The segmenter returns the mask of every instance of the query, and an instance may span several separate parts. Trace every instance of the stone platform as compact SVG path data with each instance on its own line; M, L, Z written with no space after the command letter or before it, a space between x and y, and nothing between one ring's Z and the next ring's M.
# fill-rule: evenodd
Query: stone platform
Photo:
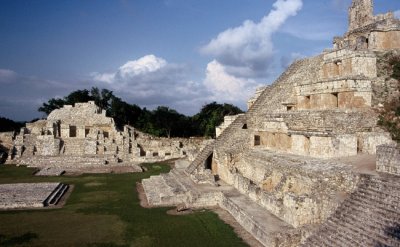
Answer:
M303 231L308 231L304 228L294 228L266 210L248 197L242 194L234 188L221 182L218 187L206 184L196 184L180 169L173 169L167 174L162 174L158 176L152 176L148 179L141 180L149 205L154 206L174 206L183 204L187 207L197 208L214 206L218 206L229 212L242 227L249 232L261 243L265 246L294 246L300 243L302 235L307 234Z
M65 170L61 168L53 167L47 167L43 168L34 175L37 176L61 176L64 172L65 174Z
M68 190L69 186L65 184L59 183L18 183L16 184L4 184L0 185L0 210L19 209L27 209L36 208L51 207L57 205L61 198L65 193Z

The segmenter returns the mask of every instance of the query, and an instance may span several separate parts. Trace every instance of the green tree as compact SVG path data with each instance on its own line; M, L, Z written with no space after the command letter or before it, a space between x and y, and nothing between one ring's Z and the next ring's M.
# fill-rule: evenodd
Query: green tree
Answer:
M113 98L114 97L113 92L107 89L103 89L99 90L97 87L93 87L91 90L91 95L97 106L98 106L103 109L107 110L110 106Z
M194 127L197 131L196 135L200 135L208 137L215 137L215 128L223 122L225 116L230 115L234 115L239 114L244 112L237 107L230 104L220 104L213 102L203 106L200 112L194 116L193 116L192 120Z
M92 97L87 89L83 89L85 90L78 90L74 91L64 98L64 102L69 105L72 105L76 103L81 103L91 101L95 99Z
M0 117L0 132L17 131L19 131L21 127L23 127L25 123L23 122L16 122L10 119L2 117Z
M62 108L66 103L64 99L58 98L53 98L49 100L48 101L48 102L43 103L41 107L38 108L39 113L40 112L43 112L48 115L54 110L57 109Z

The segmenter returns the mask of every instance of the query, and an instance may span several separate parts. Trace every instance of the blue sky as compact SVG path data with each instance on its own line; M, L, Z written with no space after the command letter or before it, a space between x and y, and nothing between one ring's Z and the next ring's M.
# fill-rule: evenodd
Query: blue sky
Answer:
M270 83L295 59L318 54L325 48L330 48L333 36L343 34L347 28L347 9L351 0L157 0L0 0L0 115L16 120L29 120L43 115L36 110L44 102L53 97L62 97L74 90L95 86L112 90L126 101L151 109L158 105L166 105L188 115L198 112L201 106L212 101L233 103L244 109L246 101L258 87ZM400 1L390 0L375 1L375 13L400 10Z

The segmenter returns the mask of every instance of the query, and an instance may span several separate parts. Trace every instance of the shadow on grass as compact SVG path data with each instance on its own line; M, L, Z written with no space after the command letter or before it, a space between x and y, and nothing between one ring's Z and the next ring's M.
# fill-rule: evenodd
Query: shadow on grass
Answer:
M12 246L30 243L33 240L38 238L38 235L34 233L29 232L22 235L13 237L7 237L3 235L0 235L0 246Z

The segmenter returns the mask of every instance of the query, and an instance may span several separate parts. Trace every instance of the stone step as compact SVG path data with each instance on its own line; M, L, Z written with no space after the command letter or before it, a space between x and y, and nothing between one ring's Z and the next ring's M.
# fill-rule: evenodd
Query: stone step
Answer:
M320 229L307 239L303 246L319 246L317 243L321 241L327 246L339 246L342 244L349 246L400 246L400 239L390 235L387 229L398 227L400 220L400 216L399 212L400 206L400 202L398 194L398 178L385 176L375 177L366 175L358 189L346 199L338 208L334 214L324 223ZM330 245L325 239L329 239L336 243ZM340 239L338 244L335 239Z
M65 184L59 183L55 189L52 192L45 200L44 203L43 201L44 206L52 206L57 204L60 199L66 191L67 190L69 186Z
M52 200L50 201L49 202L50 205L57 205L60 200L65 193L69 188L69 185L63 184L59 191L56 194Z
M258 204L245 195L242 194L234 188L228 191L223 191L223 198L219 205L226 210L248 231L259 241L266 246L295 246L300 242L301 234L295 229L271 213L270 213Z

